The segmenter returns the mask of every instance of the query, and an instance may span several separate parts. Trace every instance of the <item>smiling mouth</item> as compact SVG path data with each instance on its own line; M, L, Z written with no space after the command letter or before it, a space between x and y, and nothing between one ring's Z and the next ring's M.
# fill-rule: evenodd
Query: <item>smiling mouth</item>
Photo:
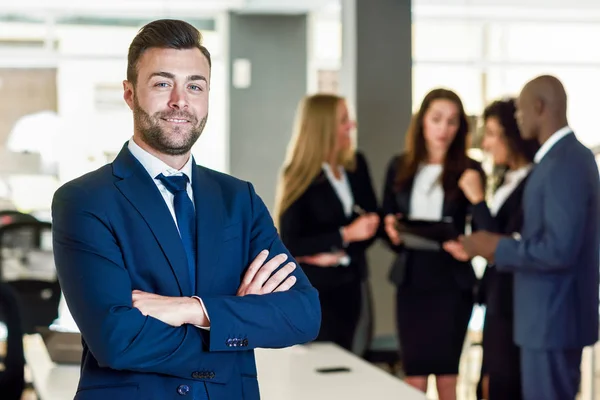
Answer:
M178 124L189 123L189 120L184 119L168 118L163 118L161 119L167 122L174 123Z

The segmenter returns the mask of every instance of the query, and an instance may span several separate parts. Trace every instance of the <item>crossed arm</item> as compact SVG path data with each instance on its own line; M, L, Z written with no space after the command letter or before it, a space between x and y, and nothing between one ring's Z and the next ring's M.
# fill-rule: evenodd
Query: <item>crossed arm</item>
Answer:
M211 332L204 331L192 325L201 325L205 316L196 299L160 297L132 291L132 285L117 238L113 234L110 222L99 206L89 207L96 202L78 188L68 186L56 192L53 204L54 253L59 279L69 307L91 352L101 366L122 370L165 374L189 379L193 371L210 370L216 372L212 382L226 383L236 357L235 352L260 347L283 347L312 340L318 333L321 316L317 293L301 270L288 263L283 265L284 257L275 257L264 264L268 256L259 252L267 248L271 254L285 254L286 259L292 259L280 241L264 204L249 186L253 217L249 254L257 259L250 266L236 295L202 297L210 318ZM242 334L247 338L248 347L227 347L227 338Z

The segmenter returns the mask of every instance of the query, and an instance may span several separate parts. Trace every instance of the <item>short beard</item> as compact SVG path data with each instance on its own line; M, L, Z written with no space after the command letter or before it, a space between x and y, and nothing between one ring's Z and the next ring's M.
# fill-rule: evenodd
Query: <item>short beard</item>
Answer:
M144 142L149 146L160 153L175 156L183 155L189 152L201 135L207 120L207 115L198 123L197 117L190 113L184 111L158 112L151 116L140 106L134 94L134 102L133 113L135 126L140 133ZM183 119L189 120L192 125L192 128L181 143L174 143L164 130L159 124L160 119L168 119L166 118ZM175 127L174 130L176 132L181 128Z

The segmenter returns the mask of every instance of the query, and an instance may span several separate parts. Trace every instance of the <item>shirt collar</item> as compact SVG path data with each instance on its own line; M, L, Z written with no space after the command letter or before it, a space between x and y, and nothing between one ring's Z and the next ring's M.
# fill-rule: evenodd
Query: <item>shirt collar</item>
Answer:
M543 158L558 141L564 137L572 132L572 130L569 126L565 126L557 131L552 135L544 142L536 153L534 157L534 161L537 165Z
M191 155L185 165L179 170L171 167L155 156L149 153L141 147L131 138L128 143L128 149L132 154L142 165L151 177L154 179L161 173L166 176L170 176L174 175L183 174L187 176L191 184L192 180L192 174L193 158Z

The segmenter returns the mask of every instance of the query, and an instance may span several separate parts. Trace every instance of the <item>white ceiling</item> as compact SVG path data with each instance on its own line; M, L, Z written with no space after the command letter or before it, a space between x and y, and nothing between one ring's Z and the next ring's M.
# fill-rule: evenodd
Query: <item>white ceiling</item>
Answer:
M457 6L480 7L494 7L527 8L542 8L553 7L560 8L576 8L580 9L587 8L600 8L600 0L512 0L413 0L413 5L418 6Z
M23 12L31 14L92 15L96 16L105 15L126 17L131 16L151 16L162 15L184 17L204 17L228 10L249 13L297 13L315 11L337 14L340 9L340 4L359 0L103 0L99 1L87 0L0 0L1 4L0 13ZM499 10L508 16L513 12L534 17L536 13L559 12L563 9L575 12L600 12L600 0L428 0L413 0L413 13L417 16L422 15L459 16L463 14L477 15L483 13L492 14Z
M51 13L63 15L68 14L118 15L127 16L134 15L138 16L159 14L166 15L176 15L192 17L200 17L228 10L250 13L298 13L339 8L339 0L104 0L100 1L82 0L26 0L12 1L0 0L3 4L0 9L0 13L23 12L36 14Z

